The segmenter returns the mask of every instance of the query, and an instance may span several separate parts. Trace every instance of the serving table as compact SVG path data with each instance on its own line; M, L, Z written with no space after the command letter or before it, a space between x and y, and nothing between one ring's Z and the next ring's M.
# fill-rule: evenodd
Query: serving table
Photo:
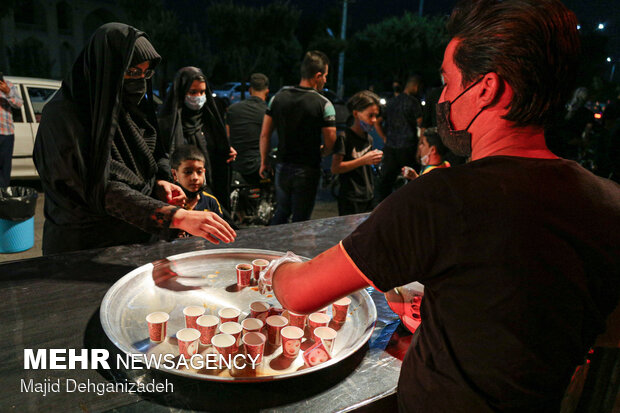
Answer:
M120 352L103 331L99 311L103 297L114 283L136 267L177 254L208 249L229 248L250 248L285 252L289 250L301 256L313 257L337 243L367 218L367 214L363 214L269 227L240 230L234 244L215 245L196 237L145 245L122 246L55 255L0 264L1 359L0 364L0 411L60 411L67 412L114 411L118 412L221 411L298 411L311 412L382 411L395 409L395 393L401 362L384 350L398 323L398 318L388 307L382 294L370 288L369 293L377 309L377 323L369 342L340 363L318 371L285 380L255 383L226 383L195 380L152 369L111 368L105 369L24 369L24 349L107 349L112 356ZM67 379L80 383L172 383L175 391L156 393L107 392L101 395L91 391L51 391L44 396L27 387L28 383L65 383Z

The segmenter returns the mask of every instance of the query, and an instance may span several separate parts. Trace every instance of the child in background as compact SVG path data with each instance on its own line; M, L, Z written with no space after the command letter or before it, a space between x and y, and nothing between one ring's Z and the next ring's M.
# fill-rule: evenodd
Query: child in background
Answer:
M347 103L347 107L354 117L354 124L345 130L344 136L339 136L334 146L331 170L332 174L339 174L340 190L338 196L338 204L339 216L367 212L372 210L374 191L374 184L371 166L379 163L382 158L382 151L372 149L372 137L368 134L373 128L379 113L379 97L371 91L361 91L352 96Z
M222 217L222 209L216 197L207 192L205 185L205 159L202 151L193 145L183 145L176 148L172 155L170 160L172 175L175 181L183 190L187 198L187 200L183 206L186 210L207 211L211 211Z

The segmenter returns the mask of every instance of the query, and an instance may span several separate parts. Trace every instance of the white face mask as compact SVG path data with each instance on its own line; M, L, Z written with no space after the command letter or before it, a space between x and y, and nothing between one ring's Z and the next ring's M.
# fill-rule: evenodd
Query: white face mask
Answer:
M198 110L202 108L206 101L206 96L204 95L194 96L186 95L184 103L190 109L194 110Z
M420 162L422 166L427 166L429 161L429 154L428 154L424 156L420 159Z

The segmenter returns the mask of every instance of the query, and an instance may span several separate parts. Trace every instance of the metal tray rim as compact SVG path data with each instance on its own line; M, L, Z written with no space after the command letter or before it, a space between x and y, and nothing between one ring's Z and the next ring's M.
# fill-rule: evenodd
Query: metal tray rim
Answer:
M322 364L299 371L277 375L253 377L228 377L212 376L183 371L175 369L161 368L160 371L165 371L177 375L206 381L229 382L260 382L286 379L303 375L329 367L351 356L367 343L373 332L377 318L377 310L368 292L363 289L356 292L361 294L362 298L368 305L371 322L353 347L349 348L347 352ZM142 272L149 267L153 267L153 263L148 263L134 269L119 279L106 293L100 306L100 321L106 335L114 345L126 354L135 354L131 348L117 339L112 333L112 328L107 311L111 304L111 298L138 273ZM175 260L203 255L211 255L231 253L252 253L281 256L285 254L279 251L256 249L228 248L220 249L193 251L164 257L169 260ZM305 261L309 258L301 256Z

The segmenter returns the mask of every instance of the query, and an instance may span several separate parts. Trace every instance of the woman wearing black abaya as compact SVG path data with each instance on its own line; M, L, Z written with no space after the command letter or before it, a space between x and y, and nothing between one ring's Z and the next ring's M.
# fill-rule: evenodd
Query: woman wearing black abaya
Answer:
M166 157L166 146L160 141L152 100L151 79L154 68L161 58L142 32L130 26L118 23L109 23L97 29L73 66L55 97L44 109L35 144L34 159L45 193L45 221L42 252L46 254L149 241L150 233L165 237L171 229L177 228L217 243L216 237L226 242L232 242L236 234L220 217L208 212L186 211L178 206L183 204L185 197L180 188L162 179L167 173L158 169L161 159Z
M160 112L159 119L160 128L162 137L169 142L170 148L169 153L173 152L174 147L186 144L196 145L205 155L206 182L208 186L224 208L229 210L230 180L231 175L229 163L236 157L236 151L229 145L224 124L211 93L206 83L206 78L200 69L195 67L186 67L179 70L175 76L173 85Z

